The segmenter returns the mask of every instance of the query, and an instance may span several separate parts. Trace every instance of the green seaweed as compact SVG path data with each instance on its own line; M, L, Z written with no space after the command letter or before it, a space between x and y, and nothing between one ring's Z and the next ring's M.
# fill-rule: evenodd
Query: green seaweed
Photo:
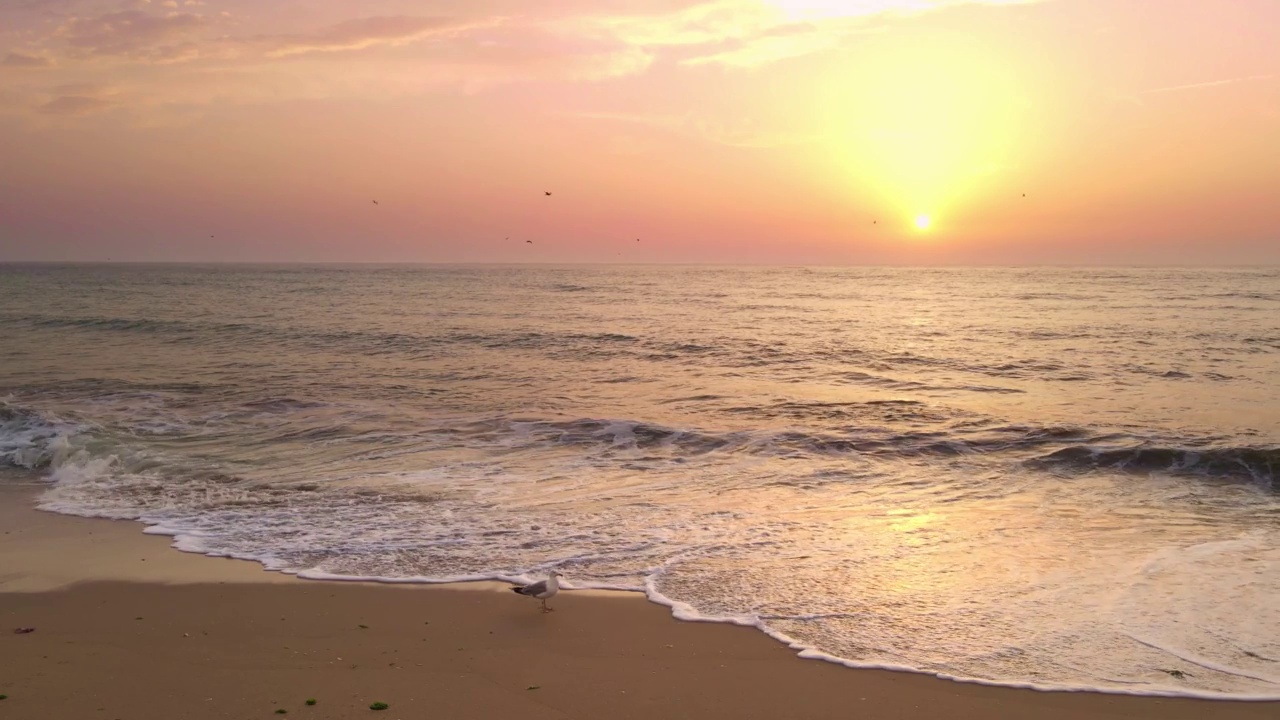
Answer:
M388 704L384 702L377 701L370 704L370 710L385 710L389 708Z
M314 698L310 698L305 701L305 704L309 706L313 706L317 704L317 700Z

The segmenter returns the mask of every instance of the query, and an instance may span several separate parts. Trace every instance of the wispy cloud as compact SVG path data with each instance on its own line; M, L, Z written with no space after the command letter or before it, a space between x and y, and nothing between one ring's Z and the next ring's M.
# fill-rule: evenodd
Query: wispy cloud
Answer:
M38 112L47 115L70 116L85 115L105 109L111 105L110 101L96 97L80 95L64 95L56 98L38 107Z
M47 57L32 55L28 55L16 52L9 52L0 63L0 64L6 67L23 68L45 68L52 67L54 63Z
M893 18L915 16L966 5L1016 5L1037 3L1045 0L791 0L784 2L769 0L712 0L664 14L633 16L622 15L586 18L586 31L609 33L628 43L643 47L685 48L693 50L680 61L687 65L719 65L735 68L754 68L783 60L826 51L837 47L851 37L874 31L875 24Z
M91 17L75 17L59 28L57 35L63 38L74 56L101 56L148 60L168 61L191 58L196 47L192 40L212 22L206 17L193 13L154 14L139 10L124 10Z
M560 0L551 8L531 8L520 0L437 0L431 14L390 14L343 18L353 6L346 3L316 4L314 11L269 13L247 0L203 3L199 0L23 0L31 40L2 59L4 67L56 67L50 73L26 73L20 91L30 98L56 98L41 105L29 100L22 106L53 114L81 114L121 103L60 100L93 95L51 92L46 82L109 81L128 95L130 109L163 107L155 115L220 102L259 103L301 98L388 97L450 89L474 92L519 82L593 83L646 74L652 67L752 69L837 48L853 36L877 30L886 15L918 14L961 5L998 5L1039 0L613 0L605 6L597 0ZM764 146L795 141L783 134L736 127L692 129L726 145ZM345 60L340 71L332 71L336 58Z
M843 36L814 30L803 34L779 35L765 35L746 42L736 43L736 47L716 53L688 58L681 62L686 65L719 65L738 68L754 68L791 58L799 57L823 51L838 46Z
M0 10L9 9L16 11L35 13L44 16L54 15L68 10L80 0L18 0L13 4L7 7L0 7Z
M1143 94L1154 94L1174 92L1221 86L1261 80L1273 79L1273 75L1268 74L1264 75L1256 75L1210 81L1151 89L1144 91Z
M248 43L261 47L269 57L281 57L316 52L331 52L361 50L381 45L400 45L423 39L430 36L456 33L493 22L480 23L448 17L385 16L354 19L339 23L314 33L256 37Z

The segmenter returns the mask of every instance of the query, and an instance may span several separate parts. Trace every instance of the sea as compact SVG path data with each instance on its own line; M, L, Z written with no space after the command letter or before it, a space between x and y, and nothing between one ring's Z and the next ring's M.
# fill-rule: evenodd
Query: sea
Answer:
M0 464L36 470L42 478L41 510L139 521L183 551L255 560L269 569L314 579L433 583L476 580L526 581L558 568L569 587L640 591L682 619L752 625L809 658L1022 688L1251 699L1280 697L1280 268L839 268L670 266L261 266L0 264Z

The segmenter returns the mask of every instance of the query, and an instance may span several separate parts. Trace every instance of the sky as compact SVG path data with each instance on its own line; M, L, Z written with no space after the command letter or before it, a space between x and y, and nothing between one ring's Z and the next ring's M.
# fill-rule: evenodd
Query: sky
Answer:
M0 261L459 262L557 262L859 264L1280 264L1280 3L1275 0L289 0L0 0Z

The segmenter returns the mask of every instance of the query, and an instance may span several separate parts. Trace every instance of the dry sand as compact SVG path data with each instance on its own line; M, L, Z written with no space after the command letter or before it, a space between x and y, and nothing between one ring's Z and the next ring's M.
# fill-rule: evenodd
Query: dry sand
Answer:
M1279 718L1280 703L1214 702L1016 690L945 681L917 674L857 670L800 658L751 628L675 622L667 610L630 594L566 593L552 600L557 612L543 615L535 602L493 586L397 586L303 581L263 571L252 563L204 558L170 550L167 538L143 535L135 523L78 519L33 511L33 488L0 487L0 695L0 720L153 720L280 717L322 719L423 720L502 717L541 718L900 718L904 719ZM368 709L377 700L390 705L383 713ZM33 634L14 635L15 627L35 627Z

